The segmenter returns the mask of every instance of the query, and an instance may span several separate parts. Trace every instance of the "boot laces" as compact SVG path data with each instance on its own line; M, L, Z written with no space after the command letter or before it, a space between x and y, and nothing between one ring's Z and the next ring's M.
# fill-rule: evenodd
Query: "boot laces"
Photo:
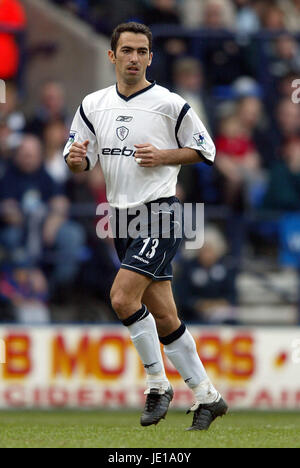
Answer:
M145 410L148 412L153 412L158 403L161 395L157 394L149 393L147 396L145 404Z

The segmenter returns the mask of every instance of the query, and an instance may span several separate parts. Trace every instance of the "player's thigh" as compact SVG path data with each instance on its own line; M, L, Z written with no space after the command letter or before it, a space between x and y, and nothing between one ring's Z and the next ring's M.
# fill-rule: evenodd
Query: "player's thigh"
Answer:
M142 301L155 318L158 330L159 336L166 336L179 328L181 322L178 317L177 309L174 298L171 283L171 281L162 281L158 282L152 282L145 291L142 298Z
M130 270L121 268L118 272L112 286L110 295L112 306L117 313L122 318L126 318L135 312L140 308L142 299L144 292L152 281L152 279Z

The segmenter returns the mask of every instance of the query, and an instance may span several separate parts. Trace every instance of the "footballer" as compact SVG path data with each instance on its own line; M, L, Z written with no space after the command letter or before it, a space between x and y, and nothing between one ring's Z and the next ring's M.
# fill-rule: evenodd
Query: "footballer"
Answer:
M169 236L158 235L151 238L149 217L149 237L116 236L114 242L121 264L111 289L111 300L112 306L120 321L126 326L146 371L146 402L141 418L141 426L156 424L165 417L173 396L173 390L166 376L159 343L163 344L165 353L193 393L196 401L192 408L193 420L188 430L207 430L213 421L227 412L227 405L208 377L204 367L197 353L194 340L184 323L179 319L171 287L172 273L171 263L182 240L176 233L174 218L175 207L180 201L175 197L177 178L181 165L203 162L212 165L215 155L215 147L204 125L190 106L180 96L157 84L147 80L146 72L152 61L152 33L146 25L130 22L118 25L113 32L108 57L115 69L117 83L86 96L77 111L72 124L69 139L64 150L64 157L69 168L74 173L92 170L99 159L105 179L108 203L114 209L117 226L122 218L121 214L133 208L144 206L151 212L153 203L163 203L166 208L156 213L162 217L167 216L172 221Z

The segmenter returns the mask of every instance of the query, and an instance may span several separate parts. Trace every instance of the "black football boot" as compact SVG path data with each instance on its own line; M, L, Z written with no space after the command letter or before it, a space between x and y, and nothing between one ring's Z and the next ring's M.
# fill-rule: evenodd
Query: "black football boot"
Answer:
M154 424L156 425L162 419L166 416L170 403L173 398L173 390L170 386L168 390L163 390L155 388L151 388L147 395L147 396L143 413L142 413L140 422L142 426L148 426Z

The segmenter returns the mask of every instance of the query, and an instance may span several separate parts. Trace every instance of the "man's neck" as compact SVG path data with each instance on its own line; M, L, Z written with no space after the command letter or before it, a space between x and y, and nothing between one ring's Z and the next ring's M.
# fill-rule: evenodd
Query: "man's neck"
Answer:
M119 81L118 80L117 85L119 93L127 97L128 97L138 92L151 85L151 82L150 82L145 79L145 80L142 81L133 85L134 84L129 84Z

